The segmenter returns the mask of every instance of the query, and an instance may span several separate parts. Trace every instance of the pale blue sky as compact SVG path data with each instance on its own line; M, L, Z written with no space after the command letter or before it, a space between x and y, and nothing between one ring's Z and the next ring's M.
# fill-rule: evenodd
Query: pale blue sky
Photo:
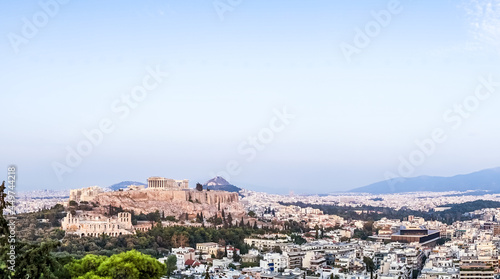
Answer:
M385 171L397 172L400 156L407 157L416 147L414 141L429 137L434 128L443 128L449 137L411 175L450 175L498 166L500 134L498 130L500 90L484 101L457 130L442 118L446 111L473 94L481 76L493 75L493 80L499 80L500 1L399 1L403 9L357 54L348 63L340 48L342 43L352 44L357 28L363 28L374 19L370 11L386 10L389 1L243 1L220 19L212 1L71 1L61 5L45 25L19 45L17 54L11 42L13 36L23 36L24 21L44 11L38 1L0 1L0 81L2 85L1 102L3 109L0 165L16 164L19 169L19 190L76 188L94 185L106 186L124 180L145 181L148 176L161 176L205 182L212 172L224 171L229 160L241 163L241 172L230 177L231 183L245 188L280 193L321 193L345 190L383 180ZM58 179L51 164L58 162L64 164L68 146L73 148L83 140L82 129L93 130L103 118L110 118L116 127L79 165ZM170 76L123 120L110 109L112 103L141 83L147 68L160 66ZM238 145L268 126L275 110L285 107L296 117L249 163L238 151Z

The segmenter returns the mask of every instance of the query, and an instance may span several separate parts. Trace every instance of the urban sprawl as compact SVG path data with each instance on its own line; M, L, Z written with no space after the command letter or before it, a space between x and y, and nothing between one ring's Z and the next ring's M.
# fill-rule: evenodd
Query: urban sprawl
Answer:
M125 189L114 191L96 186L68 191L37 191L18 194L15 214L42 211L60 203L64 206L66 214L60 221L60 228L68 235L83 237L98 237L103 234L114 238L150 230L156 226L179 226L216 228L248 226L257 229L270 229L264 233L246 236L243 243L249 247L244 253L232 243L218 242L202 242L189 246L183 240L157 260L164 262L171 256L176 256L176 270L173 276L197 278L238 278L278 278L401 279L411 278L440 279L499 278L500 208L481 208L470 211L457 211L454 206L473 203L500 202L500 196L486 193L452 192L439 193L427 192L376 195L370 194L294 195L278 195L242 190L238 194L199 187L189 188L189 180L176 180L160 177L150 177L147 185L131 185ZM141 220L133 222L131 215L140 213L157 213L162 215L161 221ZM116 214L109 215L108 208L121 208ZM51 220L38 219L40 224ZM119 203L127 198L130 203Z

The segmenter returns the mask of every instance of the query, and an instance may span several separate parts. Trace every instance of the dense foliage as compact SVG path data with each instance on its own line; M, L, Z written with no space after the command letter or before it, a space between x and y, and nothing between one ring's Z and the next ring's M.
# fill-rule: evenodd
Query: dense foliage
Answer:
M250 247L243 242L244 238L254 233L264 233L264 230L255 230L251 228L242 228L238 227L217 229L204 227L184 227L180 226L166 227L157 226L146 232L139 232L135 235L125 235L117 237L111 237L104 235L97 237L89 237L81 238L78 236L67 235L62 241L61 245L57 250L57 255L64 256L70 255L78 258L90 253L95 254L108 256L133 249L143 253L157 257L166 256L171 248L185 246L195 247L196 243L207 242L214 242L232 245L241 250L242 253L246 253Z
M65 265L66 276L70 275L70 278L93 278L91 279L110 278L137 279L141 278L160 279L166 272L166 266L150 256L142 254L134 250L130 251L114 255L110 257L92 255L88 255L81 259L77 260Z

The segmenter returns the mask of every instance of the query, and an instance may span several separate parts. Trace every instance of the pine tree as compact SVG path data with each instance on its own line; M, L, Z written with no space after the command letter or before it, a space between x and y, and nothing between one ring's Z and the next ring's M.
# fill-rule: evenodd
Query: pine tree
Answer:
M227 220L229 227L232 227L232 223L233 221L231 213L229 213L227 219Z
M370 278L373 278L373 273L375 270L375 265L372 258L367 257L363 257L363 263L364 261L366 271L370 273Z
M8 225L8 221L5 219L4 214L4 209L11 205L10 201L6 201L7 194L4 192L6 188L5 186L5 182L3 182L0 186L0 237L1 235L0 242L0 248L3 248L4 245L8 245L7 236L10 235L10 228ZM5 255L0 255L0 257L8 255L5 251Z

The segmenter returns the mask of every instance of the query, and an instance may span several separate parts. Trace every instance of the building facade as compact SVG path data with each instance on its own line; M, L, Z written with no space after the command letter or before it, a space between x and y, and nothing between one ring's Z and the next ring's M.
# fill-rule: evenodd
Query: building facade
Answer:
M427 245L433 245L440 237L440 231L434 230L429 230L423 227L411 227L401 226L399 232L392 234L390 238L392 242L409 243L414 242Z
M462 257L460 261L460 279L494 279L496 274L495 270L498 266L498 258L488 257L474 257Z
M204 243L197 243L196 246L196 250L200 251L201 254L213 255L216 256L218 251L223 251L224 248L219 246L218 243L212 242L208 242Z
M75 235L96 237L105 234L110 236L114 236L134 234L135 232L134 228L131 222L131 214L127 212L120 212L116 217L108 218L98 215L83 214L78 216L74 216L70 213L62 219L61 223L62 229L66 231L66 233Z
M267 271L271 271L272 272L282 270L286 268L287 268L287 257L279 253L265 253L262 260L260 260L260 267L263 269Z

